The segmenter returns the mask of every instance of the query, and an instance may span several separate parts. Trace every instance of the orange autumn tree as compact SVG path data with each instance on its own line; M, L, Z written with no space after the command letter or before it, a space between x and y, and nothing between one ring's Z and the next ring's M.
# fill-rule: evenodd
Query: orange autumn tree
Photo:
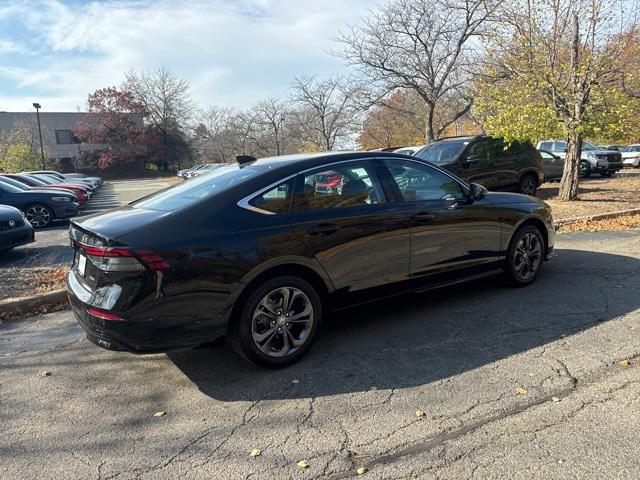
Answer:
M358 136L357 141L361 148L365 150L396 146L416 145L424 142L423 117L409 95L405 91L397 90L379 105L372 108L365 117L360 135Z

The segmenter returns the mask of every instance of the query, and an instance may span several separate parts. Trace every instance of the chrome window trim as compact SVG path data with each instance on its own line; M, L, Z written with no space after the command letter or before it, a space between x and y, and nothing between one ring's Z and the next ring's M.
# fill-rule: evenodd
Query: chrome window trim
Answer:
M253 199L271 189L276 187L282 183L286 182L297 176L297 173L288 176L268 185L257 191L243 198L237 202L237 205L242 208L259 214L266 215L277 215L277 213L262 209L254 206L249 203Z
M250 205L250 201L256 197L277 186L294 178L299 175L316 170L342 164L375 160L388 160L390 159L403 160L419 164L435 170L445 175L455 181L467 194L469 191L469 186L459 180L447 171L437 166L425 162L418 159L405 157L379 156L372 155L368 157L355 158L337 161L305 169L281 179L268 185L241 199L237 204L241 208L263 215L277 215L277 213L266 210Z

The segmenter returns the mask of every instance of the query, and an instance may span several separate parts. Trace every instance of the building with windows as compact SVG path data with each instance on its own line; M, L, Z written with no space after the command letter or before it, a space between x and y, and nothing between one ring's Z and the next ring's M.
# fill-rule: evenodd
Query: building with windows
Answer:
M98 114L83 112L44 112L40 111L40 118L44 148L47 156L56 159L62 165L69 164L72 158L76 157L85 152L103 148L104 146L81 143L73 136L73 130L76 124L84 120L89 116ZM28 140L34 148L39 148L38 126L36 112L0 112L0 132L8 133L17 128L21 129L22 136L29 136ZM131 117L135 124L143 129L143 118L142 114L131 113Z

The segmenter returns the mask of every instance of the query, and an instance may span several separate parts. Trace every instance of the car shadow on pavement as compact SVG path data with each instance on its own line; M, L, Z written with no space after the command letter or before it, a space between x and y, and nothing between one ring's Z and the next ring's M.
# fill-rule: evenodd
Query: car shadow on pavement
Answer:
M406 295L331 314L326 320L319 340L306 357L293 366L280 370L265 370L247 364L226 346L170 353L167 357L205 394L216 399L226 401L302 398L345 394L373 389L399 389L429 384L572 335L640 308L640 297L632 286L640 282L640 260L631 257L578 250L563 249L558 251L555 259L547 264L536 283L526 288L511 288L503 285L499 279L490 279L419 294Z

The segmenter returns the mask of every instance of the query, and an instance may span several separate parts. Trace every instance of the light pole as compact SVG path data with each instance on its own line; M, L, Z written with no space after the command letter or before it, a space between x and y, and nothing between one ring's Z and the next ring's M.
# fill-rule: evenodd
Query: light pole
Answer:
M42 166L43 170L46 170L45 160L44 153L42 136L40 119L39 114L39 110L42 106L38 103L33 103L33 107L36 109L37 115L37 119L39 134L40 146L41 152Z

